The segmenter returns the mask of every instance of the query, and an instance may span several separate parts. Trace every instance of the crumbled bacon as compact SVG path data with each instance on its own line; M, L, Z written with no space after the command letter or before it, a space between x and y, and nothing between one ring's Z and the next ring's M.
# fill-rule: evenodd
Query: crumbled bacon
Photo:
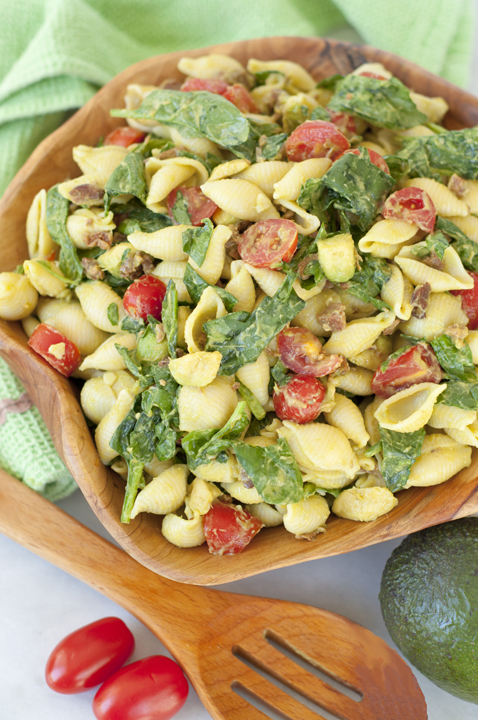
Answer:
M436 270L443 271L444 267L444 262L437 255L433 249L429 255L422 258L421 259L424 264Z
M311 274L305 272L307 265L311 262L318 259L318 254L311 254L303 258L299 263L297 267L297 274L301 280L305 280L309 278Z
M119 268L119 273L121 277L134 280L145 274L150 274L154 268L154 262L151 256L141 251L137 251L128 255Z
M86 245L90 247L98 247L105 250L109 249L111 246L113 237L111 232L107 231L102 231L98 232L89 234L83 238Z
M178 157L180 152L185 150L187 149L181 146L177 146L164 151L163 151L158 155L156 157L161 160L169 159L171 158Z
M460 198L464 197L467 191L467 185L465 180L459 176L454 173L450 178L448 183L448 187L456 196Z
M449 326L444 330L444 334L450 337L457 349L461 349L464 345L464 340L468 334L468 329L465 325L459 324L454 324Z
M253 481L251 479L247 474L244 469L240 466L239 467L239 479L242 483L245 488L250 489L254 487Z
M411 299L412 313L411 311L412 316L418 319L422 319L425 318L428 307L431 288L430 284L427 282L422 285L418 285L415 289L412 295Z
M400 318L395 318L395 320L383 331L383 335L390 335L394 332L396 328L400 323L401 322Z
M105 276L104 272L99 265L96 259L95 259L85 257L81 259L81 263L85 271L86 276L90 279L95 280L103 280Z
M228 225L228 226L232 233L225 246L226 253L234 260L240 259L240 257L237 246L241 238L241 234L250 226L254 223L246 220L241 220L236 223Z
M309 533L295 535L296 540L297 539L301 539L309 541L313 541L317 538L318 534L325 532L325 528L324 527L320 527L317 529Z
M104 195L104 189L96 185L86 184L79 185L72 189L69 194L72 201L77 205L83 205L89 202L102 200Z
M112 244L123 242L127 240L127 236L124 234L117 231L113 231L113 237ZM120 223L115 221L117 225Z
M317 320L326 331L337 332L344 330L346 326L345 304L331 302L327 306L325 310L317 315Z

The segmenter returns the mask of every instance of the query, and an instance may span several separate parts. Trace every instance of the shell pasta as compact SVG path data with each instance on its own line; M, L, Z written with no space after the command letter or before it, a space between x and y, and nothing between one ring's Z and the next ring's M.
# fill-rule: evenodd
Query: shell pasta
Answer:
M120 521L141 523L144 512L156 516L164 538L181 549L207 544L210 553L221 555L240 553L262 528L281 526L297 538L319 542L331 513L348 521L371 522L395 510L402 490L444 483L469 464L478 439L478 127L451 131L439 125L448 109L445 100L414 94L382 65L360 67L324 87L303 67L291 61L250 59L246 67L231 57L216 54L179 60L182 85L173 80L158 87L132 84L125 88L125 106L111 112L128 123L92 146L79 143L72 151L78 174L32 196L25 229L29 258L13 272L0 272L0 318L21 322L31 348L81 387L80 404L93 429L99 459L118 473L126 489ZM128 145L113 138L128 135Z

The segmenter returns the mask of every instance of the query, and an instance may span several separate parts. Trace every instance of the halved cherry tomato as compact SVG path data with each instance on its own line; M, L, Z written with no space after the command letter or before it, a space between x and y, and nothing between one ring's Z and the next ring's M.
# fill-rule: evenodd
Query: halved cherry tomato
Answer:
M371 163L378 167L380 169L387 174L390 175L390 171L388 166L386 162L381 155L372 149L368 148L365 148L368 152ZM347 154L353 154L359 156L360 154L360 148L355 148L353 149L348 149L337 158L337 160Z
M408 187L397 191L388 197L385 202L382 209L382 214L384 218L390 218L404 221L415 224L421 229L429 233L433 232L436 219L436 210L432 200L428 194L422 189L414 187Z
M330 121L339 128L340 132L347 133L350 135L357 135L356 125L354 117L346 113L329 110L330 117Z
M287 157L289 161L298 162L313 158L328 157L333 161L342 153L350 147L349 141L345 136L332 122L318 120L316 121L307 121L298 126L291 134L287 140L285 145Z
M288 262L292 259L298 243L298 230L295 223L287 219L270 219L257 222L249 227L243 234L238 244L238 251L242 259L249 264L259 268L266 267L270 268L277 267L281 261Z
M181 87L181 91L187 92L190 91L207 91L216 94L223 95L230 86L225 81L218 79L212 79L190 78L192 77L186 79Z
M357 74L364 77L367 77L379 80L387 80L387 78L379 74L367 71L364 71Z
M309 330L298 327L291 327L282 330L278 336L278 347L280 358L284 365L296 373L309 376L322 377L332 372L342 365L344 359L339 355L324 355L321 342Z
M123 147L127 147L134 143L142 143L146 135L142 132L129 126L124 126L115 129L106 136L104 140L104 145L115 145Z
M478 328L478 274L473 272L469 273L474 282L473 288L466 290L454 290L450 291L453 295L461 297L461 301L462 309L468 317L469 321L467 326L469 330L474 330Z
M67 378L81 365L81 356L77 346L62 333L46 323L41 323L35 329L28 341L29 346L57 370Z
M260 112L250 92L241 84L235 84L228 87L224 93L222 93L224 97L232 103L243 113L258 113Z
M187 699L189 687L187 680L180 666L170 658L158 655L148 657L130 664L116 672L100 688L93 699L93 711L97 720L169 720L181 709Z
M273 399L274 409L280 420L289 420L301 424L311 422L317 418L320 413L320 409L326 392L326 388L317 378L306 375L296 375L290 379L286 385L279 387L274 387Z
M126 311L129 315L146 320L148 315L152 315L156 319L161 319L162 304L167 290L166 285L158 278L152 275L144 275L133 282L127 289L123 298L123 304Z
M209 218L213 215L217 208L216 204L204 194L199 186L189 187L180 186L171 191L168 196L167 203L169 216L174 224L178 224L174 218L172 212L179 191L182 194L187 207L188 213L191 219L191 224L195 226L201 225L205 219Z
M239 553L244 549L263 526L262 522L241 507L216 501L212 505L204 517L204 531L209 552L214 555L230 555Z
M59 693L68 694L80 693L102 683L122 666L130 656L134 648L134 637L123 621L115 617L106 617L82 627L65 637L54 649L48 658L45 674L46 682L51 689Z
M400 391L408 388L416 384L425 382L438 383L443 379L443 372L432 348L427 343L418 343L417 345L404 349L398 356L387 359L373 375L371 387L373 393L382 398L388 398Z

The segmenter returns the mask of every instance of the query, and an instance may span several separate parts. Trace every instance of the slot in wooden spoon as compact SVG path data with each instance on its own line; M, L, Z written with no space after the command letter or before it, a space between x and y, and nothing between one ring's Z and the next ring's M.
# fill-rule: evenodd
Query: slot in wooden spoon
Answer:
M320 720L322 708L345 720L427 720L425 700L411 669L385 642L366 629L341 616L321 609L286 601L239 595L176 583L155 574L21 483L0 470L0 532L106 595L137 617L159 638L182 666L211 716L218 720L267 720L267 715L247 702L243 694L253 697L266 707L291 720ZM314 668L358 693L363 698L357 702L313 674ZM315 711L290 695L287 688L315 704ZM291 658L291 654L310 665L311 673ZM262 678L255 668L265 671L271 679Z

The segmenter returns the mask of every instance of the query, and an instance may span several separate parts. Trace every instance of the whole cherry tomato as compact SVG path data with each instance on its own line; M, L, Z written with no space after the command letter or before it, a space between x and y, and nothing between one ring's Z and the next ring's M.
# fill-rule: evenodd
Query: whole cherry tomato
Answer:
M41 323L35 329L28 341L29 346L57 370L67 378L81 365L81 356L77 346L62 333L46 323Z
M181 91L187 92L190 91L207 91L216 94L223 95L229 87L228 83L219 79L212 79L190 78L192 77L186 79L181 87Z
M134 143L142 143L145 137L145 133L128 126L124 126L115 129L106 136L104 140L104 145L114 145L126 147Z
M388 398L400 391L408 388L416 384L425 382L438 383L443 379L443 372L432 348L427 343L418 343L417 345L404 349L386 360L375 373L372 379L371 388L373 393L382 398Z
M97 720L170 720L181 708L187 699L189 687L183 672L179 665L168 657L158 655L148 657L130 664L116 672L100 687L93 700L93 711Z
M262 522L241 507L216 501L204 517L204 531L207 544L210 553L216 555L230 555L239 553L244 549L263 526Z
M286 367L299 374L317 377L328 375L342 365L343 357L336 355L327 355L323 352L321 342L309 330L298 327L291 327L282 330L278 336L278 348L281 360Z
M345 136L332 122L319 120L315 121L307 121L298 126L291 134L287 140L285 147L288 160L294 162L300 162L307 159L316 158L327 157L334 161L341 154L350 147L349 141Z
M258 113L260 112L250 92L241 84L233 84L235 85L229 86L223 94L223 96L232 103L243 113Z
M326 392L326 388L317 378L306 375L296 375L289 380L287 384L280 387L274 387L273 398L274 409L280 420L289 420L301 424L311 422L317 418L320 413L320 409Z
M178 192L181 192L187 208L188 213L190 217L192 225L197 226L201 225L205 219L209 218L213 215L217 208L216 204L204 194L199 186L189 187L180 186L171 191L168 196L167 203L169 216L174 224L178 224L173 215L173 208L176 202Z
M134 648L134 640L133 635L121 619L114 617L106 617L83 627L66 636L54 649L48 658L45 674L47 684L53 690L59 693L68 694L82 693L103 682L120 668L130 656Z
M238 245L238 251L242 259L249 264L259 268L267 267L271 268L279 266L281 262L288 262L292 259L298 243L298 230L295 223L287 219L271 219L260 221L250 226L243 234Z
M472 278L474 282L473 288L466 290L452 290L451 294L462 297L461 298L462 309L469 319L468 326L468 330L474 330L478 328L478 274L473 272L468 273Z
M161 320L162 305L167 289L166 285L158 278L152 275L144 275L133 282L127 289L123 298L123 304L126 311L129 315L146 320L148 315L151 315L158 320Z
M380 169L387 174L390 175L390 171L388 166L386 162L381 155L372 149L366 148L368 152L369 156L371 162ZM352 149L349 149L342 153L337 160L342 157L346 154L353 154L359 156L360 152L360 148L356 148Z
M388 197L385 202L382 209L382 214L384 218L402 220L416 225L421 229L429 233L433 233L436 217L436 210L432 200L428 194L422 189L414 187L409 187L397 191Z

